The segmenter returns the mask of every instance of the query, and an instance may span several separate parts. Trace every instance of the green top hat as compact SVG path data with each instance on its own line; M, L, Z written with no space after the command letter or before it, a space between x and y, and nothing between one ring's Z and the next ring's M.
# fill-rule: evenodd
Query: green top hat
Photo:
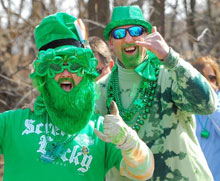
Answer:
M139 25L145 27L148 31L151 34L152 26L149 22L145 21L143 14L141 10L138 6L118 6L113 9L112 18L110 23L108 24L107 25L104 30L104 36L106 40L109 40L109 33L114 29L117 27L127 25Z
M72 42L73 46L75 41L75 46L77 46L77 42L80 43L76 28L74 23L76 20L76 18L68 14L61 12L45 17L37 27L36 25L35 32L35 41L36 45L39 50L45 50L49 48L55 48L59 46L66 45L71 45L71 41Z
M68 68L69 72L76 72L80 74L81 72L97 77L98 75L96 71L97 62L91 49L89 48L84 48L83 44L80 40L79 35L81 30L75 25L76 18L66 13L58 12L58 13L45 17L41 22L35 29L35 42L37 47L39 51L37 60L35 60L34 65L35 72L30 75L32 79L36 76L40 76L42 77L47 75L50 77L54 77L56 73L61 73L64 68ZM68 62L69 68L64 66L62 61L66 61L66 57L68 57Z

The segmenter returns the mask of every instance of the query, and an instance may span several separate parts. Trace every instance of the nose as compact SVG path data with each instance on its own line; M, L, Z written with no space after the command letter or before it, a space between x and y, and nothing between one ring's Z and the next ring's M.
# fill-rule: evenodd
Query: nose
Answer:
M133 42L133 37L128 33L130 32L127 32L125 38L124 39L126 43L130 43Z
M63 69L65 70L61 73L61 78L71 78L71 74L67 69Z

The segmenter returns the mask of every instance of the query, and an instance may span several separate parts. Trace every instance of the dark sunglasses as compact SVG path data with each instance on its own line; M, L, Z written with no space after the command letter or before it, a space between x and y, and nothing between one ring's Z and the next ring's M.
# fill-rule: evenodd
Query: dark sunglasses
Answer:
M104 68L104 67L100 68L96 68L96 71L100 74L102 74L102 72Z
M214 81L216 81L216 75L208 75L209 80L213 82Z
M130 36L135 37L142 35L145 31L145 29L143 27L139 26L131 26L133 27L126 28L122 28L116 29L112 31L112 35L114 39L121 39L126 37L127 31L129 32Z

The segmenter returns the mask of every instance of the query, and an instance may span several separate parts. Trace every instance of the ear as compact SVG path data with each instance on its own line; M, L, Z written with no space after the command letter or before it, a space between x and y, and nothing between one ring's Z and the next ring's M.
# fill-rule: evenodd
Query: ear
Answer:
M111 36L109 36L109 46L112 51L113 49L113 41Z
M113 68L114 64L115 64L113 60L111 59L109 63L109 66L110 70Z

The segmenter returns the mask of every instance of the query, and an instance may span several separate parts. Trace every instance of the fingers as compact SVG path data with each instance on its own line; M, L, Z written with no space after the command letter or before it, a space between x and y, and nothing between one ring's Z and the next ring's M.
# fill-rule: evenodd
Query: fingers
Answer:
M157 33L157 28L158 27L154 26L153 25L151 34L149 34L145 37L140 39L141 40L134 42L138 45L145 46L147 49L148 47L146 46L149 46L152 42L153 39L157 39L157 36L159 35L153 33Z
M99 138L100 139L105 142L111 142L111 141L108 137L107 135L106 137L106 135L99 131L95 128L94 127L94 132Z
M112 101L110 107L112 116L113 115L119 115L119 113L117 105L114 101Z
M152 33L153 33L157 32L157 28L158 27L154 26L152 28Z

